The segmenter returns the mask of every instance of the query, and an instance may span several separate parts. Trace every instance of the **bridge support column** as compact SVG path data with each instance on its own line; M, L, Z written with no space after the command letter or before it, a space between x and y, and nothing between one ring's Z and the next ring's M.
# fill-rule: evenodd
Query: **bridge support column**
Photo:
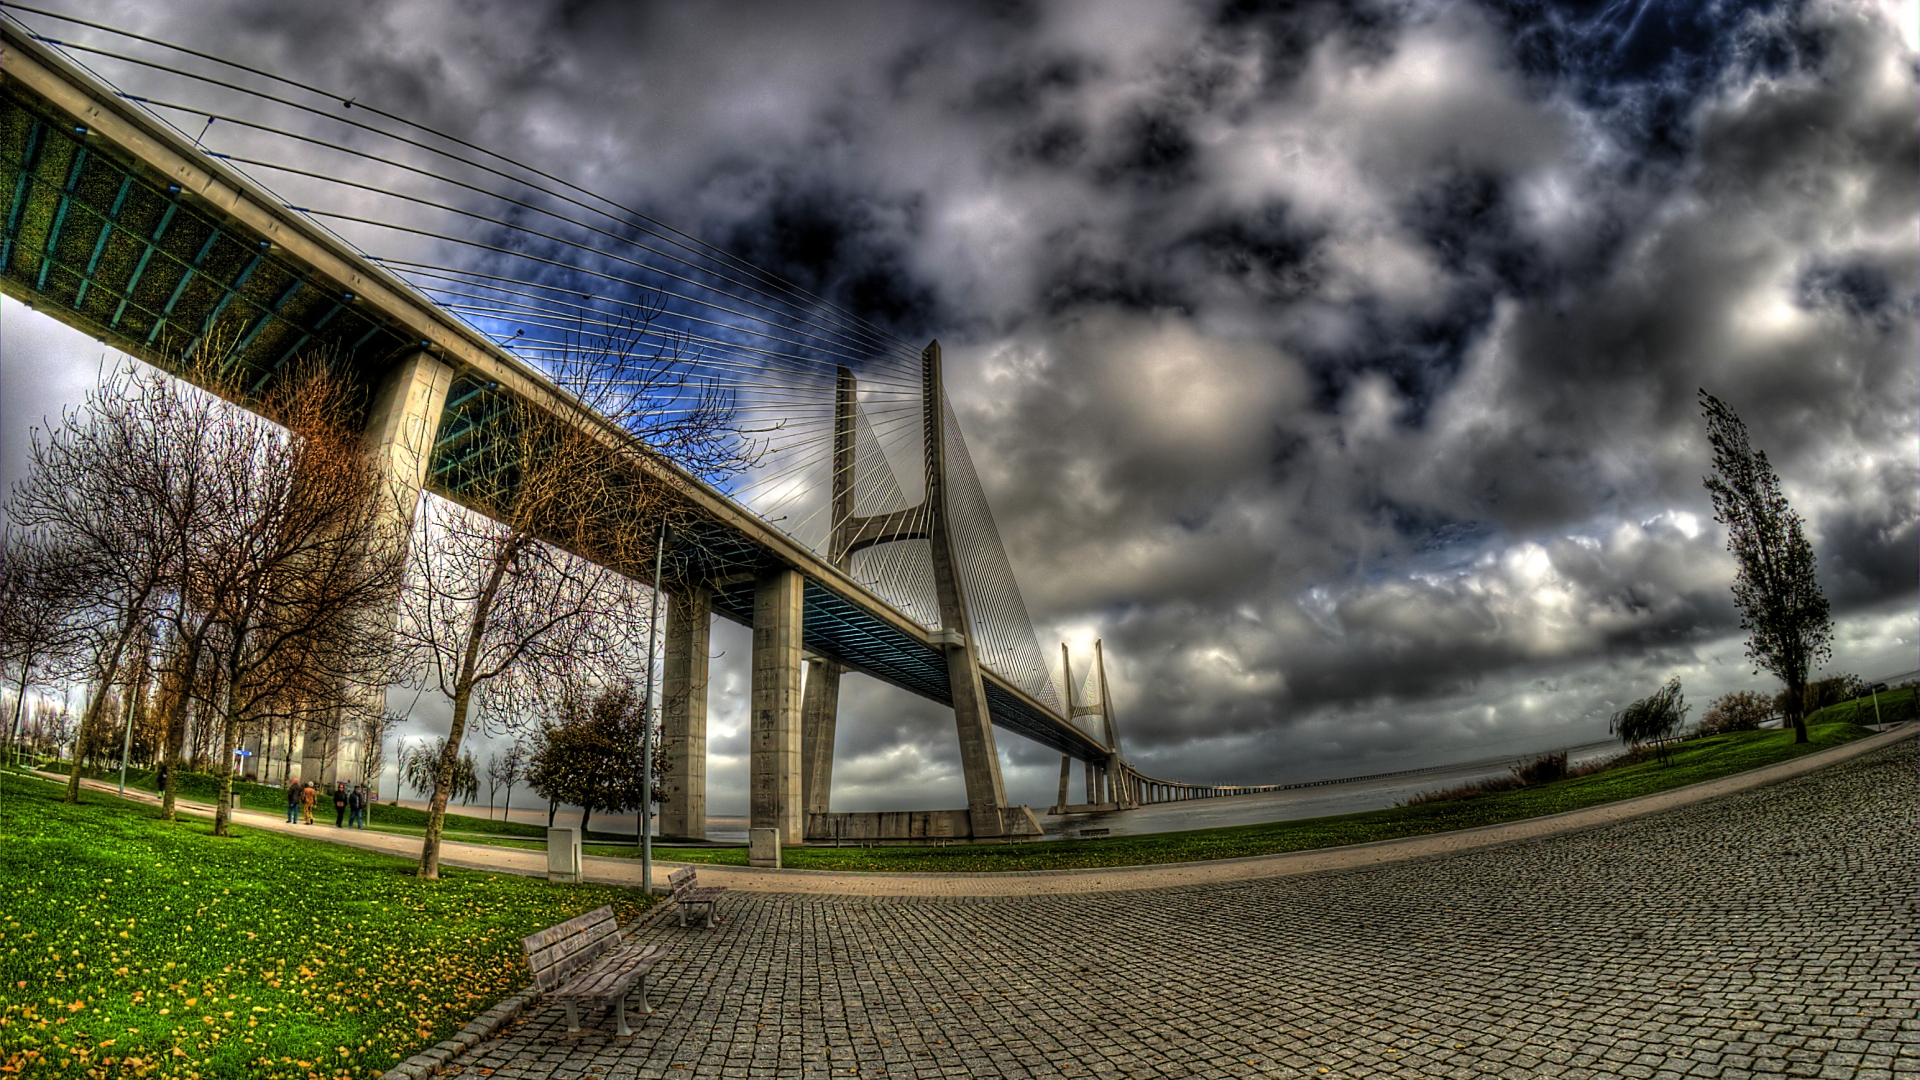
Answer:
M829 812L839 687L843 667L831 658L808 661L802 710L802 741L801 760L803 801L806 814Z
M800 844L804 838L805 816L801 781L802 631L804 578L795 570L780 568L762 574L756 583L753 627L750 738L750 828L775 828L784 844Z
M1055 805L1057 813L1062 813L1069 802L1069 791L1070 771L1072 759L1070 755L1063 754L1060 775L1058 793Z
M711 592L701 587L669 596L667 614L662 696L662 752L667 766L660 815L661 835L695 838L706 837L707 755L707 721L711 615Z
M386 542L403 550L410 539L436 436L452 381L452 368L423 350L406 356L384 375L369 401L362 444L379 476L384 480L388 496ZM361 720L351 714L378 715L386 710L386 685L344 687L353 708L344 711L330 739L331 749L321 757L328 760L320 769L329 785L336 779L367 784L374 791L379 777L364 777L365 743ZM397 602L373 616L368 633L392 634L398 615Z

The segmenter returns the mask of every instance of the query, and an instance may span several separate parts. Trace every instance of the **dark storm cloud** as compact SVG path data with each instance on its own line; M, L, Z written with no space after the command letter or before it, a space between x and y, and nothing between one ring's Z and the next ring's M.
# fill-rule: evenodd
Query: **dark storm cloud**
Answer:
M533 160L699 232L914 339L943 339L951 390L1043 645L1104 637L1129 747L1158 774L1250 780L1604 736L1606 713L1676 673L1696 700L1750 683L1727 590L1733 567L1699 481L1708 464L1693 395L1703 385L1738 408L1807 519L1843 630L1841 664L1871 675L1912 665L1915 524L1915 370L1920 184L1911 11L1867 3L1498 3L568 4L104 5L109 18L352 92ZM852 679L844 702L839 793L863 808L958 800L950 716L901 694ZM715 755L743 753L742 646L717 668ZM1029 802L1051 799L1048 755L1007 737L1010 783ZM745 787L718 774L716 806Z

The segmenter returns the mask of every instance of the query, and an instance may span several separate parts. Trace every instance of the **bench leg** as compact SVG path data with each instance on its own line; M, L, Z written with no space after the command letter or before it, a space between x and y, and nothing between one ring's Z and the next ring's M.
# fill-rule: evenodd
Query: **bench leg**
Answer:
M563 1000L568 1023L568 1032L577 1034L580 1030L575 1003L570 997Z
M625 1008L626 1004L626 995L622 994L615 998L613 1005L613 1011L616 1022L616 1034L623 1037L631 1036L632 1032L627 1021Z
M680 927L685 928L687 924L686 921L686 904L676 904L676 908L679 920Z

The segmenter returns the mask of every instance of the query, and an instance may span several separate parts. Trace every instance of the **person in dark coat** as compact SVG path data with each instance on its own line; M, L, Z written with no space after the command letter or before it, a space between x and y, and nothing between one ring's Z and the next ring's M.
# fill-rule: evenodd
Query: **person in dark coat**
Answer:
M296 823L299 812L302 805L302 785L298 780L289 782L286 795L287 823Z
M365 829L366 825L366 815L368 803L368 791L364 785L356 785L352 790L349 796L349 814L348 821L349 827Z
M343 828L350 799L346 783L338 780L332 795L332 801L336 814L335 828Z

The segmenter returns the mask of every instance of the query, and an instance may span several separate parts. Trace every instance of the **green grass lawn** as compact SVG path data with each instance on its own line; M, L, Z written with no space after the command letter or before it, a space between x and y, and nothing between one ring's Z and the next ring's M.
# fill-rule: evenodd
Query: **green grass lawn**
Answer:
M61 803L58 784L0 773L0 879L6 882L6 905L0 909L0 1074L85 1077L371 1077L458 1030L467 1020L527 981L518 938L606 903L628 920L647 903L638 892L609 886L552 884L533 878L445 869L439 883L417 880L410 860L239 827L232 838L214 838L205 818L160 823L153 808L88 791L78 807Z
M871 871L979 872L1105 867L1231 858L1346 845L1451 831L1557 813L1652 793L1750 770L1848 742L1873 732L1850 723L1828 722L1810 726L1810 744L1794 745L1791 730L1742 732L1691 740L1675 747L1667 766L1651 761L1620 766L1596 774L1533 787L1446 801L1320 818L1137 836L1000 845L904 846L861 848L801 847L784 849L782 863L790 868ZM656 844L655 857L664 860L746 866L745 848L679 848ZM587 854L633 858L632 846L588 845Z

